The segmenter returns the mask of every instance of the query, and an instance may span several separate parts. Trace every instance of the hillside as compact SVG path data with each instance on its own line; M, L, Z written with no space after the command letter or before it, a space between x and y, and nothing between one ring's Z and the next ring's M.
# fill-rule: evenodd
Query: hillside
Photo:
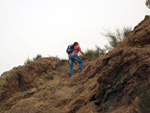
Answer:
M81 73L77 73L78 65L74 65L73 76L72 78L68 78L68 61L59 59L54 57L48 58L42 58L23 66L15 67L10 71L3 73L0 79L0 113L129 113L130 107L133 103L137 95L137 91L141 85L145 86L150 85L150 80L149 82L150 74L150 21L150 16L146 16L144 20L137 25L134 29L123 41L120 45L105 55L93 61L85 61L83 70Z

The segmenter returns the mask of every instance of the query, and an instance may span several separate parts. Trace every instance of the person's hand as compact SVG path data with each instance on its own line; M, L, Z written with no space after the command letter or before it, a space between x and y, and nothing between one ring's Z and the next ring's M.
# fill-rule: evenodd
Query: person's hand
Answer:
M81 54L85 56L86 56L86 54L82 52Z

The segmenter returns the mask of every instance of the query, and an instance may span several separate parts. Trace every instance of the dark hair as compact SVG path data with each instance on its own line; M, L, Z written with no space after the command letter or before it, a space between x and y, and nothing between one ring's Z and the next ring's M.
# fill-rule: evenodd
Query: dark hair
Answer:
M78 43L79 42L74 42L74 46L76 46Z

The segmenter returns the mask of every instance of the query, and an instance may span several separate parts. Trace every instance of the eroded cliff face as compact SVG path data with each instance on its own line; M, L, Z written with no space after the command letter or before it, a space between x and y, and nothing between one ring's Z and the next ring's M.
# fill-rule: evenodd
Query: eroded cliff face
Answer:
M94 65L93 73L88 76L96 77L98 78L97 80L99 84L99 85L92 97L97 105L97 106L101 106L100 107L99 113L100 112L104 111L104 113L107 111L108 112L112 111L114 109L115 110L117 106L126 106L131 105L136 96L137 92L137 91L141 85L145 86L149 85L150 81L149 82L150 73L149 75L150 69L150 24L149 26L150 21L150 17L146 16L144 20L138 25L137 25L134 29L125 39L120 45L106 55L96 60Z
M68 61L57 59L59 58L44 58L34 61L27 65L17 67L8 72L6 72L1 76L0 81L0 112L3 113L85 113L83 112L90 113L128 113L128 108L133 102L137 95L137 91L141 85L145 86L150 85L150 80L149 82L150 74L149 76L150 70L150 17L146 16L144 20L138 25L134 29L125 39L120 45L111 51L107 54L93 61L88 61L84 62L84 70L80 73L75 73L79 65L75 65L72 78L68 78Z

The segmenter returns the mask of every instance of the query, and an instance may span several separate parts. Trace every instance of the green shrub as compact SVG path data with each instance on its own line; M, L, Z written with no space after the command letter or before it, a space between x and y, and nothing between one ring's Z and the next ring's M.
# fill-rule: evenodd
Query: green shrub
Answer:
M86 50L86 51L85 53L86 57L82 55L79 56L83 59L81 60L91 60L96 59L101 56L106 54L106 53L105 49L99 48L101 47L96 46L96 49L95 50L91 49Z
M31 63L31 62L39 59L42 58L42 55L38 54L37 56L32 59L34 60L27 58L26 61L24 63L25 65Z
M28 64L29 64L33 61L30 59L28 57L24 63L25 65Z
M109 44L104 46L104 48L99 48L101 47L96 46L96 49L89 49L85 51L85 53L86 57L82 55L80 55L81 59L84 60L93 60L101 56L106 54L106 53L114 48L126 37L127 37L127 35L131 32L132 28L130 27L125 27L122 29L116 29L115 32L111 32L110 30L105 30L105 32L101 34L104 36L108 39L109 43Z
M150 9L150 0L146 0L146 3L145 3L148 8Z
M104 33L101 33L102 35L108 39L109 43L109 45L107 46L105 46L105 50L109 50L108 51L114 48L126 37L127 37L127 36L132 30L132 28L130 27L125 27L122 29L116 29L115 32L113 32L107 29L104 29Z
M33 58L34 61L39 59L42 58L42 55L38 54L37 56Z

